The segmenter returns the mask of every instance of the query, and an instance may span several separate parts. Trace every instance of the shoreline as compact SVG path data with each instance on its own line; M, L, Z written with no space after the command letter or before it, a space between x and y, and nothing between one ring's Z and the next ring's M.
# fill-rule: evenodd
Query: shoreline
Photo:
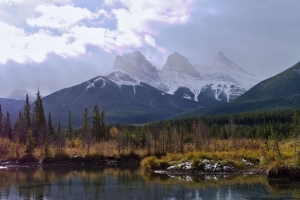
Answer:
M179 175L177 176L184 175L207 175L257 175L266 176L267 174L267 169L263 168L251 168L247 169L238 169L230 171L209 171L193 170L189 171L181 170L152 170L151 172L158 174L175 175Z

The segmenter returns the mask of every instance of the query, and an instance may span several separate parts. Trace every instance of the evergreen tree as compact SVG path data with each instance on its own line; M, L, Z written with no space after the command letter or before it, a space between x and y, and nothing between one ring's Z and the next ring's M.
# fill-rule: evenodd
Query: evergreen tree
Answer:
M10 138L8 139L12 139L12 130L10 116L9 112L7 110L6 117L4 117L4 136Z
M27 133L25 128L23 115L21 111L19 112L19 116L15 124L14 128L15 136L17 136L21 142L25 143L26 142L26 138L27 134L25 133Z
M50 137L54 138L55 137L54 128L52 123L52 119L51 114L49 111L48 120L48 133Z
M103 108L103 111L101 113L101 120L100 118L101 122L101 131L100 136L103 140L105 137L106 130L105 115L105 111Z
M86 108L83 114L83 124L82 129L84 133L86 133L88 129L88 127L89 115L88 117L89 112Z
M33 137L37 140L38 144L42 149L42 146L46 140L47 136L46 135L47 133L46 128L47 130L46 121L46 117L45 117L43 105L42 100L40 93L40 92L38 89L36 96L37 94L36 102L35 100L33 111L32 119L33 133Z
M24 121L26 132L31 128L31 108L28 95L27 93L25 103L23 110Z
M73 135L72 119L71 112L71 111L69 111L68 116L68 138L71 139L72 139Z
M144 148L147 140L146 135L145 127L143 126L142 126L140 134L140 143L139 141L141 148Z
M29 154L32 154L34 150L34 142L35 144L33 134L31 130L28 130L26 140L26 148L25 152Z
M57 137L56 141L57 145L59 148L59 154L62 154L63 152L62 150L65 144L66 138L64 133L61 129L61 126L59 121L56 133Z
M101 131L101 127L100 114L99 108L97 104L98 103L96 103L93 109L93 113L94 115L92 119L92 131L95 136L97 142L101 141L100 140Z

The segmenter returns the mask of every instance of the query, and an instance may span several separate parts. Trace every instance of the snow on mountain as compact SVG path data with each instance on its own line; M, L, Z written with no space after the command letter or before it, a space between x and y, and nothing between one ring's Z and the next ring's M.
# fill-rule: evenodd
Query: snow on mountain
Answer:
M185 93L181 94L183 98L191 98L196 101L202 101L205 97L200 94L204 92L208 95L213 95L217 101L228 102L236 98L244 93L259 81L257 77L251 73L245 70L227 58L223 53L219 53L216 58L212 67L198 67L198 71L189 63L188 59L177 53L174 53L169 56L167 61L163 68L159 73L162 82L168 86L168 90L167 93L172 94L178 93L177 90L181 88L186 88L194 94L189 96Z
M125 54L122 56L117 56L113 67L112 73L116 72L122 72L123 74L122 76L126 76L124 74L127 74L131 76L134 80L138 82L142 82L146 83L163 91L167 89L166 87L161 81L156 67L151 64L142 54L141 52L137 51L136 52ZM117 77L113 80L119 80ZM120 73L118 74L115 74L120 77ZM122 82L119 83L122 84Z
M201 77L199 73L190 63L187 58L183 56L176 52L174 53L169 55L165 65L163 67L162 71L167 72L172 72L172 71L186 74L190 76L199 78Z
M114 82L119 86L117 87L121 87L123 85L131 85L135 86L140 84L140 82L135 79L131 76L125 72L121 71L116 71L112 72L109 76L108 74L107 78Z
M246 89L244 90L248 90L256 84L261 81L259 78L252 73L247 71L232 61L227 58L222 52L219 52L215 58L212 65L208 67L204 67L197 65L195 65L196 68L206 80L223 81L229 82L234 85Z
M170 55L169 56L162 70L158 70L138 51L133 53L125 54L122 56L117 56L113 68L112 72L107 78L116 83L120 87L123 85L139 85L141 81L169 94L180 96L183 98L190 99L206 105L212 100L216 103L219 102L228 102L236 98L244 93L254 85L260 81L256 76L249 72L248 72L227 58L224 54L220 52L214 61L214 64L210 67L203 67L197 66L197 69L191 64L187 58L176 52Z

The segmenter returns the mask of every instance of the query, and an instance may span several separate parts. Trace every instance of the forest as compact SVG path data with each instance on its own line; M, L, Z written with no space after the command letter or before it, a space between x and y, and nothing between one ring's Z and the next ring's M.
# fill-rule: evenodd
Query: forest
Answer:
M243 149L259 150L263 156L268 152L272 151L275 157L284 156L284 152L289 159L298 154L300 146L298 141L300 133L300 110L285 110L245 113L217 116L203 116L168 120L147 124L140 125L120 124L106 124L105 119L105 110L101 111L97 103L91 111L84 109L82 115L82 127L73 127L72 122L72 113L69 111L67 128L62 129L60 123L56 124L52 123L51 113L44 113L42 99L38 90L36 101L31 105L27 95L24 107L19 113L18 118L12 126L10 117L10 113L3 113L0 104L0 156L1 160L10 159L18 159L26 155L32 155L40 160L48 157L71 156L89 156L93 155L110 156L118 157L123 155L136 154L142 157L152 155L160 157L169 154L183 154L191 152L223 152L234 151L237 153ZM253 155L254 158L259 155Z

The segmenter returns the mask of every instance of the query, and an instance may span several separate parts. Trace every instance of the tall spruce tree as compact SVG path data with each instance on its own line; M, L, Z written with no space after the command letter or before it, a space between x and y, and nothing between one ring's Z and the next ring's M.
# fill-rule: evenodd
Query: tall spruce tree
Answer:
M62 151L64 146L65 146L65 142L66 140L65 133L61 130L61 126L59 121L58 126L56 132L57 137L56 138L56 145L58 146L59 150L59 154L61 154L64 152Z
M4 136L10 138L8 139L12 139L13 135L12 137L12 130L10 116L9 112L7 110L6 117L4 117Z
M23 110L23 115L25 127L26 132L28 132L28 131L31 127L31 108L28 95L27 93L25 103Z
M24 120L22 112L20 110L18 118L14 126L14 132L16 137L18 137L19 141L22 141L20 142L24 143L26 142L26 138L27 132L25 128Z
M101 127L100 114L99 108L97 104L98 103L96 103L93 109L93 113L94 115L92 119L92 131L95 137L97 142L101 141L100 140L101 131Z
M54 128L52 123L52 119L51 112L49 112L48 119L48 124L47 122L48 127L48 129L47 127L49 138L50 136L53 140L55 136Z
M35 102L34 105L32 118L33 118L32 122L33 126L33 137L37 139L38 144L41 145L45 142L46 138L46 120L45 116L44 111L42 100L39 89L38 89L37 93L37 97Z
M106 131L105 116L105 110L103 109L101 113L101 117L100 121L101 125L101 131L100 135L101 139L105 139L106 134L105 136Z
M71 139L73 138L73 131L72 122L72 118L71 111L69 111L68 116L68 138Z

